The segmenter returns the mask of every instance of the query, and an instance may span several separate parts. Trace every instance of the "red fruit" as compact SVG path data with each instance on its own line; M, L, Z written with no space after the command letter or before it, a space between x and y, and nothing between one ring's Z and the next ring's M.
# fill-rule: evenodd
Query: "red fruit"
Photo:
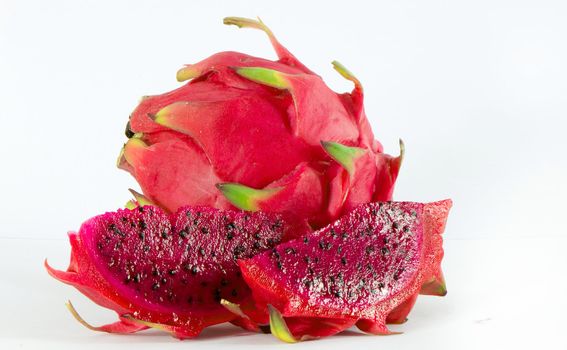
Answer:
M95 330L116 333L130 333L152 327L168 331L178 338L187 338L196 336L207 326L230 321L240 324L241 320L220 304L221 299L245 305L250 302L250 290L242 279L235 260L250 257L277 244L282 237L284 226L280 216L262 213L248 213L233 211L221 211L209 208L185 207L170 216L157 207L145 206L132 210L125 209L95 217L84 223L78 233L70 233L69 237L72 248L70 265L66 271L55 270L45 263L49 273L59 280L74 286L97 304L116 311L120 318L120 322L100 327L88 326L69 304L70 309L80 322Z
M139 183L146 198L172 212L184 205L204 205L224 209L234 207L247 210L265 210L283 213L297 234L325 225L359 204L374 200L390 200L401 159L385 155L380 144L375 139L364 112L362 85L351 73L336 61L333 68L356 85L351 93L338 94L329 89L320 77L309 70L278 42L272 32L260 21L229 17L224 23L259 29L267 34L278 56L277 62L233 52L220 52L194 65L183 67L177 74L178 81L192 80L185 85L166 94L145 97L131 115L127 130L128 140L119 158L119 167L130 172ZM344 168L345 162L355 162L358 169L354 172Z
M440 273L440 265L443 253L441 236L451 204L450 200L426 204L406 202L371 203L359 206L350 213L327 227L298 239L283 243L272 250L239 262L244 278L252 290L254 298L260 310L265 310L272 304L271 318L283 317L275 332L284 338L299 339L337 333L355 323L363 331L378 334L389 334L386 324L388 316L393 321L404 320L412 306L419 291L426 289ZM301 328L303 332L294 327L298 320L309 325ZM282 324L287 324L288 336Z

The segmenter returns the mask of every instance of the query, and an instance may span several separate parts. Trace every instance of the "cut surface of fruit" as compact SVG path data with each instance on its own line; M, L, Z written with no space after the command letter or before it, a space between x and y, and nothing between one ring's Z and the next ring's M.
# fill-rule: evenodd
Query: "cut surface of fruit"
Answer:
M355 319L363 330L377 334L389 334L386 324L387 317L400 305L406 303L406 307L394 317L398 320L406 316L404 312L409 310L413 304L413 299L420 289L440 271L440 263L443 255L441 234L451 205L450 199L433 203L391 202L372 203L361 205L329 226L300 238L282 244L253 258L239 262L244 278L251 288L255 299L260 309L265 309L269 303L280 312L285 319L310 318L343 319Z
M236 316L221 305L220 300L225 299L235 303L246 303L250 296L250 290L244 282L236 262L238 259L251 257L276 245L281 240L284 224L280 216L261 212L249 213L238 211L224 211L203 207L184 207L170 215L157 207L143 206L132 210L124 209L94 217L83 224L79 232L69 234L72 250L68 271L59 271L46 264L49 273L61 281L72 285L98 304L116 311L122 319L123 328L134 331L157 325L181 338L197 336L205 326L236 320ZM111 330L120 328L104 326L100 330Z

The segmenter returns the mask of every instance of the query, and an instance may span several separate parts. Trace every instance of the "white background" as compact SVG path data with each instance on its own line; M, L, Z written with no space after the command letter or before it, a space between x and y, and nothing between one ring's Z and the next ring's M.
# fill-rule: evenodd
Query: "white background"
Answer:
M567 246L564 217L567 182L567 4L563 1L276 1L0 1L0 239L5 253L0 258L4 269L10 270L7 288L0 290L4 310L36 318L33 330L39 334L47 333L43 324L81 332L58 305L73 292L46 279L40 263L46 255L63 267L68 255L64 234L92 215L120 207L129 197L126 189L137 185L128 174L115 168L115 161L124 140L123 130L128 117L142 95L157 94L176 88L175 71L186 63L194 63L217 51L234 50L275 59L267 38L260 32L221 25L223 16L261 16L285 45L338 92L352 89L329 64L335 58L353 71L365 86L367 114L377 136L389 153L397 153L397 138L404 138L407 151L395 194L396 199L426 201L451 197L455 203L445 237L455 250L444 262L458 292L438 301L426 311L434 314L450 305L491 311L498 305L509 305L496 312L514 325L520 311L524 329L508 325L489 335L503 339L519 332L527 334L542 317L564 323L565 302L555 300L567 294L566 282L557 278L567 266L561 246ZM26 345L25 317L2 326L4 335ZM27 297L38 302L44 299L54 305L32 305L41 315L31 314ZM11 302L6 290L20 296L19 303ZM460 321L467 313L452 309L453 316ZM479 314L470 317L477 321L493 317ZM416 313L429 322L419 303ZM434 322L457 325L452 318ZM97 337L110 344L123 340ZM486 280L502 285L490 290ZM26 276L11 269L20 264ZM553 323L540 330L557 329ZM33 294L38 287L48 294Z

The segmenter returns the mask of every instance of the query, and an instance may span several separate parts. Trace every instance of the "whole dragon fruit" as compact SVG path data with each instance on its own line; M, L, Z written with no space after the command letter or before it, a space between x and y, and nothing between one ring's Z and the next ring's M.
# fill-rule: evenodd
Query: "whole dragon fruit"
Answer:
M338 62L333 62L334 68L344 77L355 84L352 93L337 94L327 87L321 78L306 67L279 43L271 31L259 20L229 17L223 23L262 30L267 34L279 58L273 61L234 52L221 52L178 71L178 81L190 81L184 86L161 95L145 97L131 115L125 132L129 139L123 148L118 160L118 166L134 175L148 200L172 212L185 205L204 205L224 209L235 207L250 211L262 210L282 213L299 234L325 225L361 203L390 200L403 155L403 143L399 157L384 155L382 145L375 140L363 107L363 89L358 79Z

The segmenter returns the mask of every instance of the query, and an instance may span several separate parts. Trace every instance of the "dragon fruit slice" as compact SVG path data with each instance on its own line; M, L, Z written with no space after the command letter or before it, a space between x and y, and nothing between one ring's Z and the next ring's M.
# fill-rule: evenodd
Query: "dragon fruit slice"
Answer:
M116 323L99 327L88 327L95 330L117 333L131 333L151 327L167 331L179 338L195 337L207 326L229 321L241 323L234 314L220 304L221 299L240 304L250 303L250 291L243 279L236 263L237 259L248 258L280 243L285 225L279 215L260 212L223 211L206 207L183 207L171 215L154 206L144 206L133 209L124 209L94 217L84 223L78 233L69 233L72 248L70 265L66 271L59 271L46 264L47 271L56 279L74 286L97 304L117 312L121 320ZM71 305L67 306L81 323L86 325Z
M333 333L346 329L355 323L363 331L375 334L391 334L386 325L389 314L394 318L406 317L420 290L440 276L440 265L443 254L441 237L452 201L446 200L427 204L407 202L386 202L363 204L329 226L300 238L281 244L270 251L239 262L244 278L252 290L255 301L260 309L265 310L271 305L270 320L273 334L287 341L321 336L321 330ZM300 329L294 327L298 320L312 323ZM286 326L277 321L279 312ZM332 327L325 326L325 321L332 321ZM343 328L337 324L338 320L344 320Z

